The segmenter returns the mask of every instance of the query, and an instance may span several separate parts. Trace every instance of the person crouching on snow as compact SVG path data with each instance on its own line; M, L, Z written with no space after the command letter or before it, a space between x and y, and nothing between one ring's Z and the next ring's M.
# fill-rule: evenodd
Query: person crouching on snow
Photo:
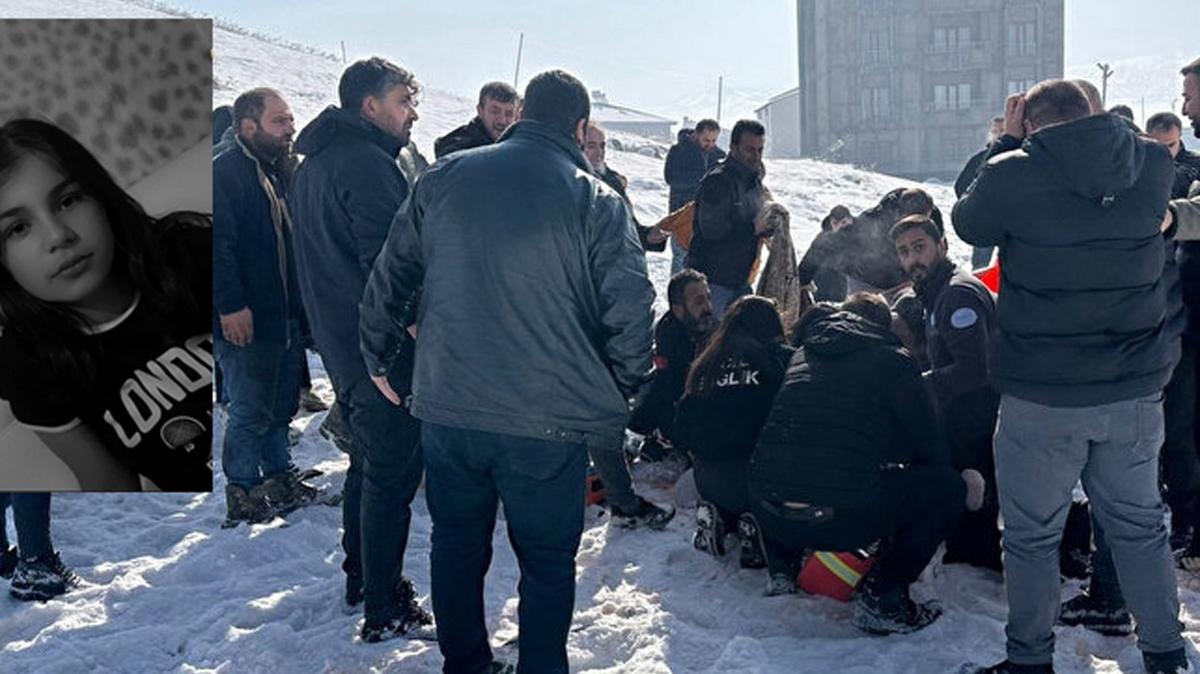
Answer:
M685 394L680 403L676 426L681 442L694 455L696 484L702 500L697 510L697 527L692 544L698 549L717 556L724 554L724 532L735 527L741 535L741 567L762 568L765 563L752 523L740 521L740 517L749 512L749 499L746 482L747 465L758 435L794 350L786 344L781 317L772 300L757 296L747 296L734 301L689 373Z
M10 401L14 417L32 430L72 470L84 490L139 490L141 475L162 490L199 492L212 490L211 452L212 338L208 306L211 301L211 228L209 216L182 212L155 219L124 191L86 148L57 126L36 120L17 119L0 126L0 373L0 397Z
M914 603L908 591L959 520L967 491L940 439L932 405L915 364L890 330L892 315L881 295L855 292L840 308L822 304L810 309L797 325L800 347L792 360L761 432L749 468L750 505L764 539L772 592L794 592L796 571L802 550L854 551L884 540L879 556L854 596L854 625L876 634L912 632L931 624L942 612L936 602Z

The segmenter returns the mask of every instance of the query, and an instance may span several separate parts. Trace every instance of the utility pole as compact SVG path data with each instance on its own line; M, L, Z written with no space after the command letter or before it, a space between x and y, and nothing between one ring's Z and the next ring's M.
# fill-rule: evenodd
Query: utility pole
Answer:
M514 76L514 88L518 88L520 66L523 48L523 32L520 34L518 50L516 60L516 64Z
M1097 63L1097 67L1101 70L1102 76L1102 103L1107 109L1106 96L1108 79L1113 75L1115 71L1111 69L1107 63Z
M722 104L723 88L723 76L719 76L718 81L718 95L716 119L718 123L720 123L721 115Z
M345 65L347 61L345 45L344 39L340 44L341 44L341 49L342 53L343 63Z

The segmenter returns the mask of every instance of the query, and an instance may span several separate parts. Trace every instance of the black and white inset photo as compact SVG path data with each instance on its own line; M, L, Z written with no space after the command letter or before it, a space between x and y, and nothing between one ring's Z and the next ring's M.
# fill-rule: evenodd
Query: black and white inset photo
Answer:
M211 184L212 23L208 20L92 20L0 20L0 491L212 491L211 471L213 350L211 319Z

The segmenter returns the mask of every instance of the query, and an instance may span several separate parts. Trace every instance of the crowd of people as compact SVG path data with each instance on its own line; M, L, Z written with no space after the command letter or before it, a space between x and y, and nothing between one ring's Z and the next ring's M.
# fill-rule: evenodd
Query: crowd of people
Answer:
M977 248L976 267L1000 259L999 293L951 259L943 214L925 190L899 188L862 214L835 207L799 263L774 254L789 216L764 185L764 126L744 119L730 129L727 156L715 147L720 125L708 119L681 133L665 164L670 216L654 226L637 222L623 177L605 163L606 132L591 121L587 88L565 71L534 76L522 96L502 82L483 85L474 119L438 140L430 166L410 142L420 88L412 72L374 57L348 66L339 82L338 99L298 133L284 94L261 87L235 100L225 147L214 159L214 335L228 413L223 452L228 524L261 522L304 505L337 501L306 483L287 455L287 425L297 409L308 347L320 354L335 390L350 466L342 499L347 607L364 606L363 641L436 636L449 673L509 672L489 647L482 595L499 504L521 569L518 672L564 672L589 466L600 476L613 525L662 529L676 513L633 492L625 430L645 436L640 461L673 456L692 467L699 498L692 541L697 550L720 557L734 536L741 566L765 570L767 594L789 594L818 553L853 552L870 563L855 585L853 623L873 635L912 632L939 618L937 601L914 602L908 590L944 545L942 560L1004 573L1008 596L1007 660L980 673L1051 673L1056 620L1114 634L1136 630L1149 673L1189 672L1179 622L1173 546L1184 569L1200 569L1200 463L1196 451L1195 337L1187 307L1200 297L1200 159L1181 147L1182 120L1168 112L1149 118L1145 133L1103 105L1087 82L1049 80L1010 98L984 149L963 169L951 218L957 236ZM1087 494L1093 573L1087 593L1060 606L1059 546L1077 482ZM422 482L431 517L431 616L403 572L411 506ZM645 251L664 251L669 237L673 259L665 313L655 321ZM1184 113L1200 138L1200 65L1184 67Z

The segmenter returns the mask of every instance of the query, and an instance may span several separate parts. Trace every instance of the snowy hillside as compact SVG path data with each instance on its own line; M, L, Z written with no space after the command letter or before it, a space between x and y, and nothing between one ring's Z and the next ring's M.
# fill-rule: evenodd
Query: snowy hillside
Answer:
M57 549L85 582L80 590L46 604L22 604L0 594L0 672L54 674L85 672L272 673L359 672L429 674L440 671L441 657L431 643L396 641L367 645L355 638L360 616L344 616L337 607L342 587L339 509L315 506L269 525L222 530L225 481L219 470L213 495L59 495L54 498L52 533ZM598 508L590 509L578 557L576 613L568 647L573 671L595 674L877 674L881 673L932 674L951 671L964 662L1002 659L1005 600L999 576L934 562L915 590L920 597L941 597L947 614L924 632L904 637L871 638L849 626L850 605L804 596L763 598L764 572L739 570L733 553L718 562L691 549L692 514L684 510L663 533L610 529ZM237 31L218 28L215 41L216 103L228 102L242 89L267 84L283 90L303 124L334 99L340 64L317 53L293 49ZM818 230L819 220L838 202L857 210L872 206L888 189L913 183L848 167L806 161L768 161L768 185L791 212L794 239L801 252ZM1103 638L1079 628L1059 631L1057 670L1062 674L1141 672L1133 640ZM516 562L501 526L495 534L495 556L486 588L489 626L498 645L516 636ZM610 163L629 178L630 194L643 224L663 216L668 199L660 160L634 153L610 152ZM154 10L113 0L0 0L3 16L156 16ZM430 156L432 140L473 115L473 101L440 93L430 81L413 135ZM294 422L304 431L294 461L326 471L316 482L340 490L348 460L317 433L320 413ZM406 568L428 608L430 521L422 494L416 500ZM637 468L638 489L654 500L671 501L675 495L662 469ZM1200 595L1183 593L1188 639L1197 643L1200 632ZM649 265L662 304L669 267L669 254L650 254ZM318 359L311 359L315 390L328 397L331 391ZM953 203L949 187L926 185L946 213ZM214 456L220 459L222 426L218 423ZM965 259L968 248L955 240L954 256Z

